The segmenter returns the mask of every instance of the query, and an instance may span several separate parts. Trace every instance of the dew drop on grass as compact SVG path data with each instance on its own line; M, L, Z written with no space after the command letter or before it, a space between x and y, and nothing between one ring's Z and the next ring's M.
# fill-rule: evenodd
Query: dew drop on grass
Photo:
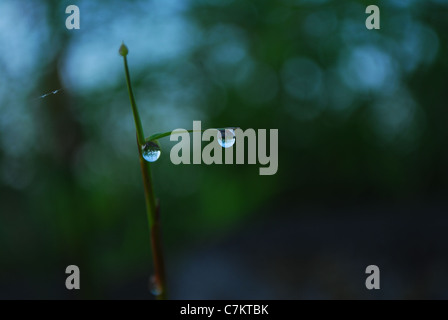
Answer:
M147 141L142 147L142 155L145 160L149 162L154 162L158 160L161 154L160 147L157 141Z
M150 293L157 297L158 296L161 294L161 290L156 280L156 278L154 275L150 277L149 285Z
M226 129L224 130L218 130L217 136L218 140L218 143L224 148L229 148L233 146L236 140L235 135L234 129Z

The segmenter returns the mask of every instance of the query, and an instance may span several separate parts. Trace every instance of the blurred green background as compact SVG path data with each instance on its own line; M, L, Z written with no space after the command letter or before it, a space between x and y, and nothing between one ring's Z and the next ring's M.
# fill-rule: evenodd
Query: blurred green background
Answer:
M118 49L123 40L128 45L130 72L146 135L181 128L191 129L193 120L202 120L202 128L230 126L279 130L279 167L276 176L259 176L258 165L172 165L168 155L173 142L162 138L162 156L152 167L156 193L160 201L170 297L179 299L418 298L448 298L448 239L446 235L448 204L448 89L448 1L312 1L300 0L218 1L196 0L132 1L56 1L1 0L0 5L0 205L0 299L103 299L152 298L148 286L152 266L142 182L135 139L135 129L125 84L123 65ZM65 289L65 267L73 263L81 268L81 291L72 292ZM381 290L372 292L365 289L365 268L372 263L381 268ZM367 30L365 8L370 4L377 4L381 11L381 30ZM81 30L67 30L65 8L75 3L81 11Z

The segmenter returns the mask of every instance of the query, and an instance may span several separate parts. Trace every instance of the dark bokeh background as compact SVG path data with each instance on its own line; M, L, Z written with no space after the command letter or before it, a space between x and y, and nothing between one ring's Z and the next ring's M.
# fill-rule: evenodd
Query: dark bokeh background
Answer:
M275 176L259 176L258 165L172 165L168 157L172 141L162 139L162 157L152 166L156 192L161 204L164 243L171 298L181 299L414 298L448 298L448 147L448 78L448 1L307 1L303 0L215 1L200 0L128 1L56 1L1 0L0 9L0 298L67 299L92 298L152 298L148 288L152 265L142 183L135 140L135 130L118 49L123 40L129 48L130 69L146 135L178 128L191 128L193 120L201 120L203 127L235 126L279 130L279 170ZM81 268L81 290L73 293L65 289L65 268L72 263ZM365 268L372 263L381 268L381 289L374 292L365 289ZM76 3L81 10L81 30L65 29L65 7ZM365 7L376 3L381 9L381 30L366 30ZM58 93L40 97L59 88Z

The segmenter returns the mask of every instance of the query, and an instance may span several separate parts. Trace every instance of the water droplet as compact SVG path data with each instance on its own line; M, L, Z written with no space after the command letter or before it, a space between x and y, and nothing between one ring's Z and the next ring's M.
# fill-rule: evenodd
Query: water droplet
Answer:
M149 285L150 289L150 292L155 296L159 296L162 292L162 291L159 286L157 282L157 280L155 276L154 275L150 277Z
M233 146L236 140L235 135L234 129L226 129L224 130L218 130L217 139L218 137L218 143L224 148L229 148Z
M142 147L142 155L145 160L149 162L154 162L158 160L161 154L160 147L159 143L155 140L153 141L149 141L145 143Z

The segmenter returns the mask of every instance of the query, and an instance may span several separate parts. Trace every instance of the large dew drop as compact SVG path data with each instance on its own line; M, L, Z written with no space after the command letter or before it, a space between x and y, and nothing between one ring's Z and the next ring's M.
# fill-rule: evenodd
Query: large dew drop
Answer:
M229 148L233 146L236 140L235 135L234 129L226 129L224 130L218 130L217 139L218 137L218 143L224 148Z
M145 160L149 162L154 162L158 160L161 154L160 148L159 144L155 141L150 141L145 143L142 147L142 155Z

